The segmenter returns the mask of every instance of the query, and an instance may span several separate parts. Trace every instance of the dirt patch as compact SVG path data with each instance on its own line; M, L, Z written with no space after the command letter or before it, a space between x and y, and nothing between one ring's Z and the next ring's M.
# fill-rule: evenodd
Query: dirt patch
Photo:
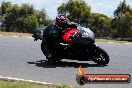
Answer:
M23 33L11 32L0 32L0 35L5 36L13 36L26 37L31 37L33 35L29 33Z

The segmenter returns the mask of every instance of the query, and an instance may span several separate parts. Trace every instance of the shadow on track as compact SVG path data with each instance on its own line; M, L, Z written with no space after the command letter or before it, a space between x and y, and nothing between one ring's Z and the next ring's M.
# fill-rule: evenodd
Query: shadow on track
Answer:
M63 61L54 63L51 63L46 60L38 60L40 61L32 62L26 62L29 64L33 64L38 67L49 68L53 68L60 67L65 68L70 67L79 68L77 67L82 66L83 68L92 67L103 67L105 66L100 66L97 64L92 64L84 63L70 62Z

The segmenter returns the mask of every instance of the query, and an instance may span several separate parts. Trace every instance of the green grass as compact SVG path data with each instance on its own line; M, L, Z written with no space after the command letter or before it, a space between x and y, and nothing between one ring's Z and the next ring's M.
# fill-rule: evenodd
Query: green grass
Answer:
M132 42L124 41L113 40L105 39L96 39L96 42L108 42L121 43L128 43L132 44Z
M40 84L27 82L15 81L14 81L0 80L0 88L74 88L76 87L71 87L65 84L59 85L43 84Z
M0 32L0 35L7 36L15 36L24 37L28 37L26 36L30 37L33 35L28 33L24 33L10 32ZM121 43L128 43L132 44L132 42L124 41L120 41L107 39L96 39L96 42L108 42Z
M30 37L33 35L28 33L24 33L12 32L1 32L0 30L0 35L7 36L14 36L25 37L29 36Z

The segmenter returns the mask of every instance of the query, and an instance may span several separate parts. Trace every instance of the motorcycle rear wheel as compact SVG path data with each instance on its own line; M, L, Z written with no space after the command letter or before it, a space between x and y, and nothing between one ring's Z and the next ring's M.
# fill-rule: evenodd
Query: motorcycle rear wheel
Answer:
M54 52L51 57L48 57L46 51L46 46L44 42L42 42L41 45L41 49L43 53L46 57L47 60L52 63L55 62L60 62L62 59L61 58L57 58L57 57Z

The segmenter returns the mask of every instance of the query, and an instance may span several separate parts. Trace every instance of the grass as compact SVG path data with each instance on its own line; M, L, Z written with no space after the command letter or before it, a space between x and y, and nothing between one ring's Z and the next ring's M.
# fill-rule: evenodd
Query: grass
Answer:
M107 39L96 39L96 42L108 42L121 43L128 43L132 44L132 42L124 41L113 40Z
M22 82L22 81L9 81L9 80L0 80L0 88L73 88L73 87L70 87L70 86L63 84L62 85L51 85L51 84L37 84L38 83ZM75 88L75 87L74 88Z
M28 33L24 33L10 32L0 32L0 35L7 36L13 36L26 37L31 37L33 35ZM96 39L96 42L108 42L121 43L128 43L132 44L132 42L124 41L120 41L107 39Z
M12 32L0 32L0 35L7 36L15 36L24 37L28 36L31 37L33 35L28 33L24 33Z

